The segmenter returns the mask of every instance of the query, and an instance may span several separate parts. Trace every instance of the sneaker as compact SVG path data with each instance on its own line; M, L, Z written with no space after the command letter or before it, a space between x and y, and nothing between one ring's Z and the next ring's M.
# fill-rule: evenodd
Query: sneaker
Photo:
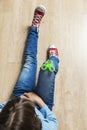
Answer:
M48 58L50 58L52 56L58 57L58 49L54 46L56 45L50 45L48 49Z
M33 16L32 26L39 27L43 16L44 16L46 8L42 5L41 5L37 7L34 12L34 18Z

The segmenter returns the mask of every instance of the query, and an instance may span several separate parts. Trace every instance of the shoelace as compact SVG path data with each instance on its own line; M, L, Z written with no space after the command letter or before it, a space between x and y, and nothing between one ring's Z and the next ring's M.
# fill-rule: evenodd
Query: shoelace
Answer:
M41 23L40 22L43 16L38 14L36 14L34 15L33 24Z

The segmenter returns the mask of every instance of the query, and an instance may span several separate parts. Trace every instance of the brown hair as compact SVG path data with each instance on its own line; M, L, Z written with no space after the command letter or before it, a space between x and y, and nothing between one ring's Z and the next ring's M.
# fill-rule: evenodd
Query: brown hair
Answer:
M41 130L42 128L41 120L38 117L35 112L34 104L30 101L26 99L16 98L12 100L7 103L6 106L5 106L0 114L0 130Z

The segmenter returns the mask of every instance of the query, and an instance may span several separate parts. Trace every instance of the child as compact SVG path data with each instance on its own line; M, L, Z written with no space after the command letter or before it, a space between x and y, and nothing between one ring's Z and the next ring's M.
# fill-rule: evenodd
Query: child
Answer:
M31 27L30 28L27 41L25 50L24 54L25 58L25 62L17 82L14 88L13 93L14 98L7 102L0 105L0 112L1 110L0 117L0 130L57 130L58 128L58 124L55 116L53 115L52 110L54 99L54 90L55 80L55 76L58 71L58 65L59 61L58 56L58 52L57 48L53 45L51 45L48 49L48 59L41 67L37 84L36 88L35 85L36 76L37 62L37 52L38 36L38 32L41 21L45 13L45 7L41 5L35 9L34 16Z

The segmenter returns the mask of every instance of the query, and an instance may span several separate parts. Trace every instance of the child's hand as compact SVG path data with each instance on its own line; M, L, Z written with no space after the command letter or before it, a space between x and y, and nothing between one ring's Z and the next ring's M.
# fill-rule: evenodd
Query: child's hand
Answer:
M38 105L39 107L43 107L45 104L44 102L39 96L32 92L28 92L30 93L24 93L24 97L30 100L34 103Z

